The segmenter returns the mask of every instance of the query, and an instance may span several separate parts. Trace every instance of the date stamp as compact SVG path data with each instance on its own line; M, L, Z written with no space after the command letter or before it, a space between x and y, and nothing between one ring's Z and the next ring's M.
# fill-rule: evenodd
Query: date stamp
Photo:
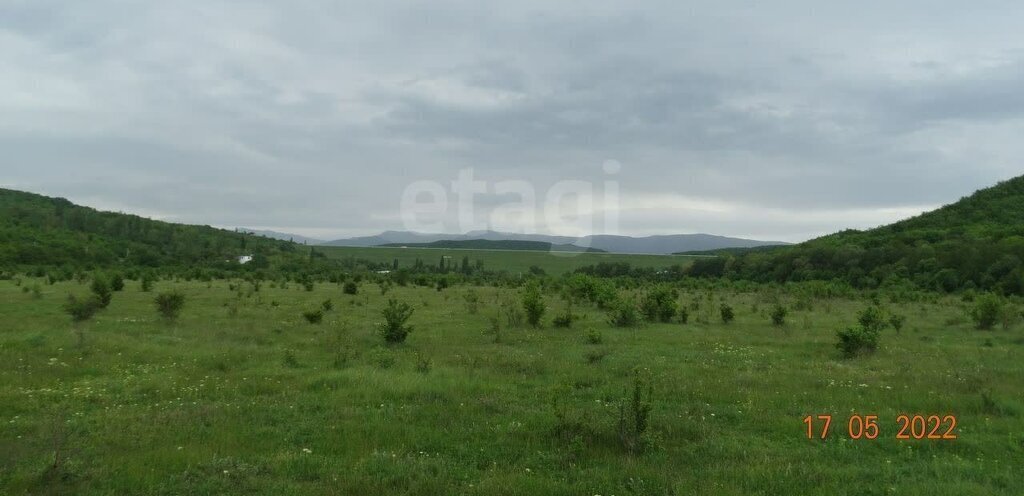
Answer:
M901 414L895 418L895 440L953 440L957 439L956 429L957 425L956 415L941 415ZM853 414L846 421L846 434L850 439L859 440L864 439L871 440L876 439L882 434L878 415L865 415ZM803 420L806 427L806 434L808 439L827 439L832 433L833 416L828 414L807 415Z

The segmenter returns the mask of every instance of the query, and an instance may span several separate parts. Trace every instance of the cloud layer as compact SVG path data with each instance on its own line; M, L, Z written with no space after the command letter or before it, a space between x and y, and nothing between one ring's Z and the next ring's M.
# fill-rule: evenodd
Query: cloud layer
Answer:
M498 181L527 180L541 196L559 180L618 181L620 231L627 234L706 232L794 241L848 227L871 227L936 206L1022 172L1024 120L1024 6L1016 2L942 6L933 2L870 3L845 6L808 2L739 5L734 2L577 2L554 8L547 2L459 2L405 3L296 1L288 4L182 1L159 5L114 1L6 1L0 10L0 185L65 197L86 204L186 222L283 230L324 237L402 228L400 205L404 188L417 179L449 185L467 167L492 190ZM493 195L480 197L476 210L483 219L498 202ZM621 162L621 171L610 176L601 167L608 159ZM558 225L524 226L526 230L557 231ZM459 230L454 210L447 218L450 231Z

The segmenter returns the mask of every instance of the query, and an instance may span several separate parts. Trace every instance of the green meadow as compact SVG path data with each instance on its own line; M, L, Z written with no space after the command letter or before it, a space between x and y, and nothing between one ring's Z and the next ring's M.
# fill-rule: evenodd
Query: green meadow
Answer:
M62 308L68 294L88 295L89 284L25 278L0 283L0 494L129 494L650 495L842 494L963 495L1022 494L1024 445L1024 336L1017 322L987 331L976 330L969 316L972 303L960 297L924 295L919 301L878 302L888 312L906 317L902 330L884 329L877 352L846 360L836 351L836 331L856 323L858 313L871 304L868 296L805 297L774 286L679 288L677 303L688 310L688 322L647 323L627 328L610 326L605 310L576 301L571 328L554 327L551 319L569 305L558 289L546 288L541 296L547 308L540 328L508 321L521 299L522 289L459 285L443 289L393 286L385 295L376 283L362 282L356 295L344 294L340 284L316 283L310 292L301 284L162 280L148 293L132 280L91 320L74 325ZM898 414L956 415L955 440L896 439ZM412 305L411 331L405 343L386 345L376 327L389 298ZM186 296L177 321L161 320L152 301L157 293L176 289ZM850 440L847 418L853 415L878 415L878 438ZM827 439L808 439L804 416L823 414L835 417ZM641 445L629 436L637 411L646 411ZM361 249L358 256L396 257L413 250ZM773 325L769 312L779 303L790 309L782 325ZM301 314L322 307L331 300L321 322L309 323ZM508 270L549 263L540 255L522 260ZM734 308L735 320L725 324L719 316L723 302ZM619 288L622 298L644 292L645 287ZM484 262L493 268L506 253L492 253Z

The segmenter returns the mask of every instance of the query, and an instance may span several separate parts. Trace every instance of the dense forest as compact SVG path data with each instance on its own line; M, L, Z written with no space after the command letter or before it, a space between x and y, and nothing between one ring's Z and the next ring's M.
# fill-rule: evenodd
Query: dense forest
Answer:
M979 191L950 205L889 225L865 231L847 230L793 246L723 256L699 261L689 268L687 274L699 277L716 277L763 282L778 282L816 280L842 280L857 288L872 288L895 285L912 285L921 288L949 292L971 288L993 290L1009 294L1024 294L1024 275L1021 270L1024 257L1024 175Z
M168 223L120 213L104 212L74 204L67 200L0 188L0 267L23 270L38 268L72 271L116 267L173 269L178 268L241 271L310 267L316 253L293 243L209 227ZM238 263L238 256L253 256L252 261L243 265Z

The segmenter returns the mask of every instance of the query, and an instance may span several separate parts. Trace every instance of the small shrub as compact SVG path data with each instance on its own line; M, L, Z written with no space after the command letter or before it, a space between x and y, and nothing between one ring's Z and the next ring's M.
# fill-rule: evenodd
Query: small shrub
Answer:
M971 316L975 323L976 328L982 330L990 330L998 321L1003 308L1003 302L999 296L992 294L985 294L975 299L974 306L971 312Z
M110 287L113 291L118 292L123 290L125 285L123 277L120 273L116 273L111 277L110 282Z
M396 357L385 349L379 348L375 348L367 354L368 361L372 364L381 369L391 369L397 362Z
M608 321L610 325L621 328L628 327L637 327L640 323L641 319L641 315L634 302L628 299L620 299L611 309L609 313Z
M324 315L323 309L317 309L315 310L303 311L302 315L308 323L313 324L317 324L321 323Z
M689 312L686 307L681 307L680 310L679 315L680 323L684 325L688 323L689 317Z
M593 364L597 363L601 361L608 355L608 351L603 349L589 351L585 354L585 358L588 364Z
M350 280L345 282L343 286L343 294L356 295L358 292L358 284L354 280Z
M781 304L776 304L771 313L771 318L773 326L783 326L785 323L785 319L789 311Z
M379 330L387 343L399 343L404 342L407 336L414 328L406 323L413 313L413 308L408 304L404 302L400 302L394 299L389 299L387 306L381 311L385 321L379 325Z
M34 284L31 288L31 293L33 298L36 299L41 299L42 297L42 293L41 288L39 284Z
M888 324L898 333L901 331L906 322L906 318L904 315L892 314L889 318Z
M140 283L140 288L142 292L149 292L152 290L155 279L151 274L146 273L142 275Z
M877 305L871 305L858 314L858 322L862 329L878 333L885 328L888 324L883 311Z
M845 358L851 358L860 355L872 353L877 350L879 339L879 330L867 329L862 326L856 326L838 331L837 336L840 339L836 346Z
M175 291L172 291L158 294L154 300L158 312L166 321L173 321L177 319L185 303L185 297L182 293Z
M315 286L314 282L310 279L307 278L302 282L304 290L308 292L312 292L314 290Z
M573 322L577 319L576 315L572 313L572 309L571 305L567 306L564 312L555 316L553 319L553 326L557 328L570 328Z
M722 303L720 307L720 316L723 323L727 324L734 320L735 316L733 308L727 303Z
M94 294L84 298L79 298L73 295L68 295L68 299L64 305L64 309L71 317L73 322L83 322L93 317L102 308L102 304Z
M591 328L592 329L588 329L586 336L587 343L594 345L603 344L603 336L600 332L596 330Z
M327 299L323 301L321 305L321 309L325 312L329 312L329 311L333 310L334 306L332 301L331 299Z
M665 285L658 285L649 291L641 298L640 309L647 321L652 322L670 322L677 312L677 304L678 292L675 290Z
M593 299L599 309L604 310L609 310L613 308L618 301L618 295L614 285L610 281L598 280L594 286L594 297Z
M103 278L97 275L94 279L90 288L93 293L97 298L102 308L106 308L110 304L112 297L112 292L109 283Z
M539 284L535 282L531 282L524 290L522 296L522 302L523 308L526 314L527 322L533 327L538 329L541 325L541 320L546 310L546 306L541 293Z

